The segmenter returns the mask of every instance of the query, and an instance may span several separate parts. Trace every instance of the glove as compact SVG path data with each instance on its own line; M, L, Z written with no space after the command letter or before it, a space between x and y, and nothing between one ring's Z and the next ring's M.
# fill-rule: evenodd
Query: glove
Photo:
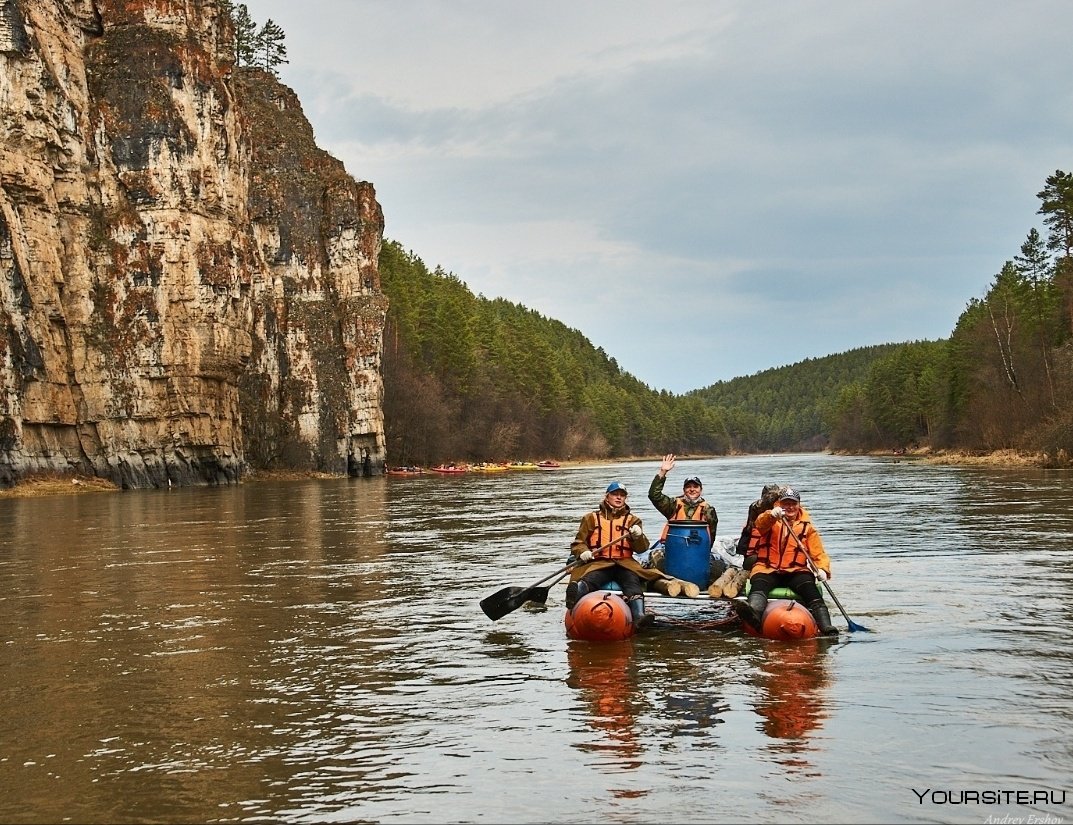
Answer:
M579 555L579 560L582 562L590 562L593 558L593 552L587 549Z
M758 556L754 554L755 555L748 555L744 556L743 564L742 569L748 572L756 564L758 560Z
M776 506L771 509L772 515L777 519L784 518L785 512L780 506Z
M630 535L635 538L639 538L643 536L643 530L640 524L634 524L629 530Z
M816 577L820 582L824 582L828 580L829 576L827 572L820 568L817 568L816 573Z

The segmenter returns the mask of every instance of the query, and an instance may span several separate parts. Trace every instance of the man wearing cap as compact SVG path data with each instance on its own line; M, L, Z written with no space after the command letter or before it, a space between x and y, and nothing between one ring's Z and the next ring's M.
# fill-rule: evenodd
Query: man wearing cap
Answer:
M737 599L739 612L743 619L758 630L762 624L769 593L776 587L789 587L808 608L816 620L820 634L826 636L839 634L831 623L830 615L815 580L826 581L831 575L831 562L826 552L821 538L805 508L801 506L801 495L791 487L781 487L776 504L756 517L755 528L760 538L756 548L756 561L750 571L750 591L747 599Z
M635 553L642 553L649 548L649 540L644 534L640 518L632 514L626 500L628 493L624 485L614 480L606 489L604 497L599 507L583 516L574 541L571 545L571 552L581 562L572 570L566 596L566 607L571 610L582 595L599 589L613 580L617 583L628 603L636 627L640 628L652 622L653 617L644 612L643 580L663 578L659 571L644 568L633 557Z
M683 483L683 495L672 498L664 494L663 490L667 475L676 464L676 455L668 454L663 458L660 467L649 488L648 498L658 511L668 519L668 523L664 525L660 540L666 541L670 521L686 520L704 522L707 528L709 545L714 541L718 522L718 516L715 508L702 497L702 483L697 475L686 476Z

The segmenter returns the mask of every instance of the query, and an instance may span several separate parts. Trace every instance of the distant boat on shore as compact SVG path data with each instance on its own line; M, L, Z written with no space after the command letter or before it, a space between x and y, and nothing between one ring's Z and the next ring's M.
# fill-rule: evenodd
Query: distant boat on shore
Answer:
M458 465L451 463L453 464L442 465L432 468L432 471L443 474L461 474L467 472L469 469L468 465Z
M421 475L428 472L425 468L414 466L398 466L390 468L386 471L386 475L405 476L410 476Z

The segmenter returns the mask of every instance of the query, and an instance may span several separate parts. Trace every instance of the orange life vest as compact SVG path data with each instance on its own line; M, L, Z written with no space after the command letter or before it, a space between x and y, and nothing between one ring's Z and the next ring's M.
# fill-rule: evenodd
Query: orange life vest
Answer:
M590 549L595 550L613 540L621 537L628 532L629 513L625 513L619 518L607 518L601 510L595 511L596 519L595 529L590 533L587 542ZM595 558L608 559L631 558L633 554L629 544L629 538L594 553Z
M746 556L758 555L760 546L764 539L754 525L749 528L748 540L746 550L747 551L741 555ZM739 553L741 552L739 548Z
M675 498L676 509L672 515L664 525L660 538L661 541L665 542L669 531L670 521L679 521L683 520L690 521L707 522L706 516L706 503L704 499L698 500L691 515L686 515L687 503L683 497ZM706 525L706 530L709 540L709 547L712 543L712 537L710 534L710 525Z
M787 571L808 569L807 557L801 546L805 544L805 538L811 528L810 522L799 520L789 527L794 531L794 526L800 525L800 532L795 532L800 542L795 542L791 536L787 535L786 529L780 526L778 530L774 528L765 536L761 536L755 528L753 532L758 536L759 540L756 544L758 563L777 571ZM774 546L773 540L778 532L778 547Z

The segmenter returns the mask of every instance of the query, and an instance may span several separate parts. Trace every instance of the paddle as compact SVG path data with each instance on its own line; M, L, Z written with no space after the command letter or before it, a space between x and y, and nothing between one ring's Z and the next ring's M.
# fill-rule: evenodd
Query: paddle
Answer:
M553 580L557 580L581 562L575 559L556 572L528 587L506 587L479 602L482 610L492 621L496 621L518 608L528 601L536 602L541 604L545 603L551 586L541 586ZM596 549L594 553L607 548L630 537L628 533Z
M850 632L862 631L869 632L874 632L868 628L854 622L849 616L829 584L826 580L820 580L847 622L848 628ZM817 569L802 541L799 539L783 516L778 519L783 525L786 530L793 538L798 547L804 555L809 568L816 575Z
M512 612L528 601L534 601L542 604L546 601L550 587L540 587L545 583L558 578L575 566L578 562L574 561L552 574L528 587L510 587L504 588L480 601L480 607L490 620L495 621Z
M532 586L522 591L529 593L528 601L540 604L545 604L551 588L558 584L562 579L568 575L570 570L580 562L573 560L567 566L562 569L552 581L544 586Z

